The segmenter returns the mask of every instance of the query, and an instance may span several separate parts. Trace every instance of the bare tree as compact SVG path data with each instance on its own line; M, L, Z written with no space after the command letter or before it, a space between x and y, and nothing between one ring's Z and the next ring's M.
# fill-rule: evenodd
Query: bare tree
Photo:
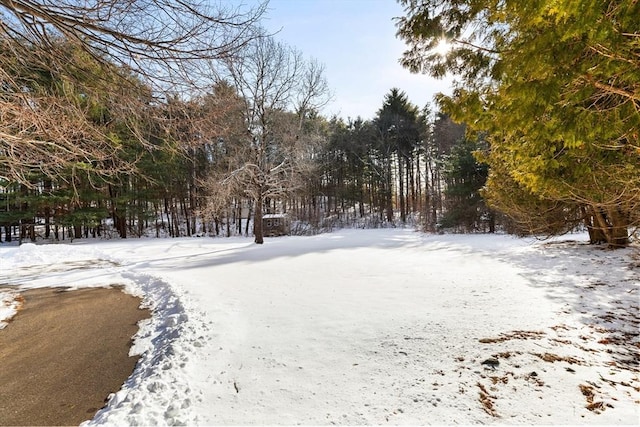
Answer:
M142 116L149 113L150 91L130 75L115 67L105 68L99 74L95 63L72 46L61 42L57 47L59 59L67 64L81 62L102 78L96 79L73 72L68 65L62 64L57 68L49 68L42 64L19 61L12 57L15 40L0 40L0 180L9 182L15 181L28 185L32 184L31 174L38 173L51 177L72 176L83 171L91 170L106 177L118 172L131 172L135 164L120 162L122 146L116 143L114 130L121 118L132 117L130 113L134 108L140 125L143 121ZM124 90L122 82L126 82L129 90Z
M297 50L276 41L272 37L264 36L255 40L242 51L240 58L230 58L225 63L229 79L233 81L244 103L244 114L246 126L245 146L231 164L230 168L218 181L224 185L242 192L254 202L254 227L255 243L263 244L262 216L265 199L282 199L300 186L296 178L299 174L303 157L298 145L302 121L293 120L296 115L286 112L296 108L303 114L327 93L326 82L322 75L322 68L317 65L308 66Z
M135 159L122 161L120 145L113 138L113 126L117 124L150 148L158 145L150 142L148 121L157 121L153 128L169 133L172 122L167 120L160 105L166 102L163 92L192 95L203 81L197 70L204 62L230 57L256 36L253 27L264 11L267 3L248 10L220 6L216 8L198 0L104 0L92 2L73 0L0 0L0 180L29 184L28 176L34 171L58 178L62 170L88 170L107 175L135 170ZM99 117L94 114L97 108L108 112ZM153 135L157 142L164 135Z
M30 58L37 56L52 66L59 64L64 59L57 56L58 44L54 37L62 37L68 42L83 49L97 60L129 68L136 74L157 82L173 85L188 78L188 74L202 59L221 59L233 54L255 36L254 27L266 8L266 2L254 9L245 10L220 4L214 8L210 3L197 0L105 0L94 2L71 0L0 0L0 5L5 11L0 28L0 36L16 41L16 56L27 53Z
M299 88L294 107L299 117L299 128L301 128L306 116L311 113L316 112L328 104L332 99L332 95L327 81L325 75L325 66L312 58L305 66Z

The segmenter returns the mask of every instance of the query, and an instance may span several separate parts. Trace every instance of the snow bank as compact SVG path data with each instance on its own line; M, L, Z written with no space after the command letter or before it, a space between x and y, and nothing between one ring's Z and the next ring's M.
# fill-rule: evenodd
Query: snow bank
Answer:
M11 291L0 290L0 330L7 326L8 321L12 319L20 308L22 304L22 300L17 292Z
M83 424L84 426L105 424L114 425L196 425L199 419L189 410L195 400L201 399L200 394L190 388L185 373L186 366L194 349L202 347L207 340L206 335L208 328L204 319L192 310L189 315L181 303L181 298L175 294L170 285L153 276L126 274L135 284L135 288L144 294L144 305L154 311L152 318L141 322L139 332L135 337L130 353L141 357L133 374L118 392L110 396L106 407L99 411L92 420Z

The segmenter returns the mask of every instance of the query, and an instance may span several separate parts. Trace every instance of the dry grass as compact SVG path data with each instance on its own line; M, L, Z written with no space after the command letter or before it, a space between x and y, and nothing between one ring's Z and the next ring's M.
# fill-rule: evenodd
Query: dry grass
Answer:
M494 385L499 383L503 384L507 384L509 381L509 380L507 376L498 377L500 376L491 376L489 377Z
M595 389L593 386L582 384L580 384L579 387L582 393L585 397L587 402L586 409L599 414L604 411L608 407L613 407L609 404L607 404L602 401L595 401Z
M477 385L480 390L479 393L479 400L482 404L483 410L493 417L499 417L499 416L494 407L494 402L496 398L495 396L491 396L487 390L482 384L478 382Z
M523 340L534 339L534 340L541 339L545 336L545 333L541 331L530 331L519 330L508 333L501 333L498 337L488 338L483 338L479 339L479 343L498 343L510 340L519 339Z
M575 364L582 365L583 362L575 358L568 356L560 356L555 354L547 353L531 353L544 361L553 363L562 361L571 364Z

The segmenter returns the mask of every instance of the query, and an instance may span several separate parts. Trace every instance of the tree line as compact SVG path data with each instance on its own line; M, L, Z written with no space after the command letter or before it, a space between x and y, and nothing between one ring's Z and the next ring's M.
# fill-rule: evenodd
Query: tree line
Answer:
M636 21L637 1L605 2L579 6L572 2L495 3L418 0L400 0L407 13L397 21L399 35L410 45L401 62L408 68L440 76L451 72L459 77L452 96L438 96L438 111L413 105L399 88L388 91L374 119L323 117L320 112L331 96L322 65L265 33L258 24L267 4L248 10L219 6L215 10L199 2L152 0L140 8L137 0L101 2L95 9L71 0L60 2L0 2L4 12L0 38L0 239L73 239L87 237L253 235L257 243L263 243L263 215L286 212L295 233L312 233L341 226L378 227L411 224L428 231L507 231L522 234L560 234L581 225L589 230L592 241L623 247L639 222L638 66ZM435 49L444 37L453 47L446 55ZM162 15L170 25L159 24Z
M74 102L88 124L96 128L94 138L105 138L110 151L101 157L94 154L81 158L57 160L55 151L46 153L51 157L20 166L20 179L2 178L0 191L0 239L61 240L95 237L230 235L253 235L260 242L262 213L287 213L297 233L313 233L341 226L379 227L400 224L420 225L431 232L442 226L468 231L493 229L485 205L469 207L469 195L452 196L455 187L471 183L454 164L456 150L464 146L464 127L454 123L446 116L413 106L402 91L391 88L374 120L326 118L317 112L329 95L322 67L313 61L304 61L299 52L268 37L260 37L247 46L254 52L225 64L220 78L204 94L184 99L175 95L159 99L151 95L153 90L134 78L124 97L144 109L123 116L112 91L93 86L96 80L74 75L73 82L57 72L24 66L12 78L22 81L20 96L38 98L38 109L45 108L51 97ZM461 221L453 202L474 210ZM71 44L64 51L71 63L79 51ZM105 78L124 71L114 64L105 71ZM6 85L3 93L10 101L18 90ZM477 196L482 179L471 192ZM59 123L67 119L65 115L57 115Z

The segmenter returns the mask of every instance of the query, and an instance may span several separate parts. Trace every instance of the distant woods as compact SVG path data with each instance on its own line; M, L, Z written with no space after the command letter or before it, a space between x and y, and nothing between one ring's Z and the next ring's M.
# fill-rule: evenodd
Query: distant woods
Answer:
M452 96L438 96L439 111L411 104L403 91L390 88L373 119L325 117L320 112L331 96L322 65L270 36L258 25L267 5L253 9L210 7L198 1L136 0L105 0L92 7L76 2L0 1L3 14L0 29L0 240L65 240L91 237L172 236L251 236L260 244L275 213L293 234L310 234L342 227L415 226L430 232L508 232L552 235L585 226L593 241L623 247L640 222L640 172L637 31L638 4L630 0L582 9L569 2L534 2L498 10L480 1L459 10L457 1L401 0L408 16L398 20L399 35L410 45L401 62L408 68L438 77L450 72L460 76ZM451 52L433 53L443 35L452 43Z
M274 78L270 83L275 95L248 92L258 87L255 82L219 81L209 92L185 101L175 97L145 107L153 112L136 116L135 129L109 112L112 106L96 101L84 109L85 117L101 130L113 152L101 162L94 156L57 169L58 164L24 164L19 179L3 179L0 197L0 235L4 241L45 239L60 241L91 237L184 236L254 236L258 242L262 230L254 229L264 214L286 214L293 234L310 234L342 227L385 227L407 224L435 232L443 226L458 231L493 231L493 218L477 195L485 176L476 176L477 164L459 167L469 150L459 156L455 153L470 145L464 141L464 127L453 123L448 117L411 105L403 92L393 88L385 98L375 119L368 121L321 117L311 103L297 104L300 99L308 100L309 85L282 87ZM310 76L319 70L290 51L284 57L302 62L285 73L296 72L301 82L324 81ZM295 109L276 104L285 95ZM470 194L454 190L474 186ZM315 88L326 97L327 91Z
M0 2L4 12L0 40L0 240L69 240L92 237L248 235L263 243L263 215L283 214L292 233L307 234L344 226L373 227L409 224L436 231L442 219L447 226L469 231L493 229L492 218L481 203L464 212L458 207L472 196L449 191L468 182L450 160L463 136L462 127L409 103L405 94L395 88L386 96L375 119L368 121L322 117L319 110L332 98L322 65L291 47L278 42L258 26L266 5L254 9L208 8L197 2L109 0L92 7L74 2Z
M461 158L470 156L476 143L465 141L465 126L453 123L446 115L433 113L427 105L421 109L409 102L405 93L394 88L385 97L376 117L372 121L352 120L346 122L334 119L329 122L327 144L319 159L320 173L314 186L323 197L321 207L314 205L309 219L330 226L378 227L411 224L431 232L443 230L467 232L494 231L496 217L486 207L479 197L478 191L486 178L475 173L481 168L475 160L463 165Z

